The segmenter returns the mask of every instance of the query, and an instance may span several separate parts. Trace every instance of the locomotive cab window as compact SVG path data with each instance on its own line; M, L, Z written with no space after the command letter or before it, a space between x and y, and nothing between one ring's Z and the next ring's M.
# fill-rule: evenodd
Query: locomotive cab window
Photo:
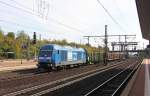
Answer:
M58 50L57 53L58 54L61 52Z

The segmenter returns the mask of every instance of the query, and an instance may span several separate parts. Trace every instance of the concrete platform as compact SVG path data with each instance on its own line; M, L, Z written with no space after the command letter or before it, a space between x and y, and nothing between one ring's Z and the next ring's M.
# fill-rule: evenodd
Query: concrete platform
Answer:
M0 72L7 71L11 71L20 70L29 69L36 68L36 66L37 62L35 62L32 60L28 61L26 60L22 60L22 64L21 65L21 60L3 60L5 61L1 61L0 64Z
M122 95L120 96L150 96L150 59L144 59L140 67L130 81L124 91Z

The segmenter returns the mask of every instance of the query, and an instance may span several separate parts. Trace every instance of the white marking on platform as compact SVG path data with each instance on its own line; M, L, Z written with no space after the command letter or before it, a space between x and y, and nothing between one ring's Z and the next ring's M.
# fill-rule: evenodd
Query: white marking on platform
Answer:
M149 66L148 68L149 61L148 63L149 59L145 59L145 62L143 63L147 64L145 66L145 89L144 96L150 96L150 84L149 71Z

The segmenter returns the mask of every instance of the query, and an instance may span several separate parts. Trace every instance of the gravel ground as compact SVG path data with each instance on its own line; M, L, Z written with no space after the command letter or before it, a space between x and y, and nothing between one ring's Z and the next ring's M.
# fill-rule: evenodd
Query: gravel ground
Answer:
M22 78L11 78L4 80L6 79L0 79L0 94L2 94L15 91L22 89L23 89L37 85L45 83L50 82L64 78L71 76L76 75L80 73L86 72L92 70L99 68L103 67L101 66L103 65L90 65L88 66L82 66L78 68L74 68L66 70L62 70L57 72L52 72L39 74L35 74L31 76L27 76L26 78L26 76Z
M101 84L107 80L111 77L118 73L128 66L130 63L131 65L131 61L129 64L124 64L124 66L120 66L116 68L106 71L96 75L89 78L87 78L78 82L77 82L73 84L59 89L51 92L44 95L42 96L82 96L89 92L90 90L95 88L100 84Z
M62 70L55 72L44 73L31 75L32 76L25 76L20 78L20 76L15 78L1 79L0 80L0 95L1 95L12 92L27 88L42 84L49 82L55 81L57 80L71 76L72 76L82 73L92 70L99 69L97 68L101 68L104 66L101 64L95 64L97 65L81 66L78 68L74 68L70 69ZM113 63L109 63L109 65L112 65ZM115 62L114 62L115 65L117 63ZM32 70L31 73L33 73Z

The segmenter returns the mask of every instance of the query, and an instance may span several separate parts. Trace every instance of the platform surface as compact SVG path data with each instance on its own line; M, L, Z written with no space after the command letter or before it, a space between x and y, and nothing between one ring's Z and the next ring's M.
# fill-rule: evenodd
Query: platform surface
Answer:
M21 60L4 60L6 61L2 60L4 61L0 61L0 72L5 71L11 71L18 70L29 69L36 68L36 66L37 62L35 62L32 60L28 61L26 60L22 60L22 64L21 65Z
M150 96L150 59L144 59L139 70L135 80L129 94L127 95L130 96Z

